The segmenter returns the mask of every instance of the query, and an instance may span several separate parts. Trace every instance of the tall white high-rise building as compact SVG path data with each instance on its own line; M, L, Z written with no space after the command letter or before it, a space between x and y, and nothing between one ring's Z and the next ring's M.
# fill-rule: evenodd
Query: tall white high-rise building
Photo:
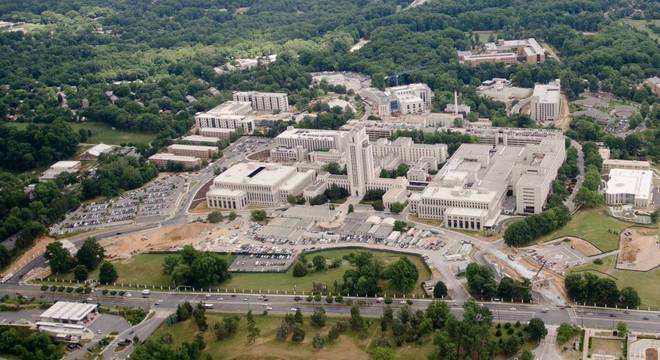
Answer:
M366 191L366 183L371 182L374 177L374 163L373 150L368 137L364 128L359 128L350 131L348 138L346 164L347 162L347 173L350 185L350 191L352 196L362 198Z

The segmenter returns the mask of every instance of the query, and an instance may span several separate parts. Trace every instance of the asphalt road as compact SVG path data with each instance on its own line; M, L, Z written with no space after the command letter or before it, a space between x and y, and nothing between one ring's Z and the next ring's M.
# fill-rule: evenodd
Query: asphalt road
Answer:
M52 301L58 300L81 301L89 297L91 302L110 305L148 308L166 312L173 311L177 305L184 302L213 304L209 312L244 313L250 310L257 313L267 310L271 313L282 314L293 311L299 307L303 313L311 314L316 307L323 306L328 314L349 316L351 307L340 304L327 304L324 299L319 303L308 303L304 297L296 302L293 295L265 295L267 302L258 294L251 295L212 293L152 292L149 297L143 298L138 291L130 291L132 296L106 296L94 293L89 295L43 292L37 286L25 285L3 285L0 289L0 295L20 293L24 296L42 298ZM564 322L570 322L580 326L605 329L615 328L618 321L625 321L629 329L636 331L660 333L660 312L598 308L575 306L568 308L535 304L520 304L485 302L482 304L491 310L494 321L503 322L527 321L532 318L540 318L548 325L559 325ZM382 314L384 305L373 298L344 297L355 302L362 301L361 312L364 316L377 317ZM412 308L423 310L427 307L431 300L413 299ZM462 313L461 303L450 302L453 313L460 317ZM392 308L400 307L406 301L402 299L393 299Z

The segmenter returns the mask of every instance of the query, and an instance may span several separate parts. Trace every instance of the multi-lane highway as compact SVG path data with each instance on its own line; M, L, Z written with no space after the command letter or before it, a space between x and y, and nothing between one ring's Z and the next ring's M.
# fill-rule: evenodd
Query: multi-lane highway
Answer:
M344 304L327 304L324 297L320 303L307 302L304 296L284 295L233 294L217 293L153 292L144 299L139 291L129 291L132 296L115 296L103 295L99 292L86 295L41 291L38 286L26 285L4 285L0 290L0 294L14 296L18 294L29 297L42 298L49 301L62 300L88 300L95 303L111 305L139 307L158 310L174 310L177 305L187 301L193 303L203 303L213 305L208 311L245 313L249 310L260 313L265 310L271 313L280 314L290 312L299 307L303 313L312 313L315 307L323 306L328 314L349 316L351 308ZM541 318L547 325L557 325L567 322L586 327L607 329L616 327L617 322L625 320L630 330L645 332L660 332L660 312L637 310L611 309L576 306L570 307L562 307L534 304L482 302L492 313L494 321L527 321L532 318ZM381 315L385 304L374 298L345 297L344 300L350 300L361 305L361 313L365 316L377 317ZM425 309L431 301L427 299L413 299L411 307L415 309ZM462 313L462 304L450 301L452 312L459 317ZM406 303L406 299L394 299L391 306L399 307Z

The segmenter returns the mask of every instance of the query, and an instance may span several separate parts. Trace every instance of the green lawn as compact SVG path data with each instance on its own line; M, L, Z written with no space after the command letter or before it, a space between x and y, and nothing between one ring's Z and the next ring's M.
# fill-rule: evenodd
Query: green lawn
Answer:
M544 242L567 236L573 236L581 238L591 243L602 251L605 252L616 250L619 245L619 233L624 229L632 225L606 215L605 210L601 209L593 209L580 211L574 215L567 225L541 238L539 242Z
M256 325L260 330L260 335L254 344L247 344L247 327L245 317L242 314L237 333L230 338L219 342L213 335L212 326L226 316L233 316L233 314L207 314L209 329L204 335L206 346L203 352L208 354L214 359L350 359L354 360L363 359L369 359L368 350L372 341L381 335L381 331L377 321L372 321L369 327L365 339L350 331L342 335L334 344L329 344L320 350L315 350L312 345L312 339L317 332L325 337L332 326L340 320L348 321L348 318L329 317L325 326L319 329L311 326L308 314L304 318L305 340L299 344L291 342L290 338L285 342L276 341L276 331L282 320L282 316L276 315L263 316L260 312L255 312ZM152 336L157 339L163 336L170 337L177 346L185 341L191 342L198 331L193 321L189 320L175 325L162 325ZM421 345L406 345L395 349L399 358L408 358L421 359L426 358L433 348L431 337L427 337Z
M293 277L293 266L286 273L232 273L232 279L214 286L223 290L227 289L241 291L251 289L265 291L312 291L314 283L324 283L331 289L335 280L341 284L344 272L352 266L347 261L343 261L340 267L320 272L313 272L304 277ZM119 276L116 282L120 284L132 284L167 287L171 285L169 277L162 273L162 264L167 254L159 253L137 255L127 261L117 261L113 262ZM310 262L314 255L322 255L331 263L332 259L339 258L352 252L361 251L371 252L386 266L396 261L399 257L404 256L408 258L418 267L419 277L416 288L410 293L419 296L423 295L421 283L431 278L431 272L419 256L383 251L378 251L356 248L343 248L306 253L307 258ZM73 280L73 273L68 273L56 277L62 280ZM385 292L390 294L394 292L387 287L387 281L383 280L381 286ZM98 269L90 273L90 279L98 279ZM223 255L230 264L233 260L233 255Z
M660 36L652 31L654 30L649 29L647 25L648 20L642 20L624 19L623 22L627 24L632 26L638 30L645 32L652 38L655 40L659 40ZM649 22L654 22L655 26L660 26L660 19L655 19Z
M121 130L113 130L111 126L102 123L90 122L83 123L68 123L76 133L82 128L87 129L92 131L92 136L85 143L103 143L113 145L119 145L125 143L144 144L148 144L156 138L155 134L140 133ZM24 128L28 126L28 123L8 122L4 124L18 128Z
M615 263L616 259L615 254L602 259L603 263L599 265L591 263L574 268L573 271L589 271L601 276L606 276L615 280L619 288L629 286L635 288L641 297L642 306L649 306L656 307L660 306L660 278L660 267L647 272L643 272L615 269Z
M341 283L344 272L352 266L348 262L344 261L340 267L320 272L315 272L303 277L294 277L292 267L285 273L267 273L263 274L245 273L234 273L230 280L220 285L229 289L255 289L287 291L293 291L295 286L296 291L310 291L313 287L313 283L325 283L328 287L332 288L335 280ZM352 252L363 251L367 251L373 253L376 258L382 261L385 266L395 261L402 256L408 257L417 267L419 272L418 287L412 292L417 295L422 295L423 291L419 285L423 282L431 278L431 272L420 257L414 255L410 255L385 251L378 251L356 248L341 248L343 249L324 250L315 252L307 253L306 257L310 262L313 256L322 255L331 263L333 259L342 257ZM393 293L393 290L387 288L387 284L384 280L381 286L386 293Z

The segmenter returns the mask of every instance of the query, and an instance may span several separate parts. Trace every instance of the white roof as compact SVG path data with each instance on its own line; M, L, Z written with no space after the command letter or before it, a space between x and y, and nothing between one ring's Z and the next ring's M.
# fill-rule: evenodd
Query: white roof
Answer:
M161 160L165 161L186 162L196 162L200 160L199 158L191 156L185 156L177 155L169 153L158 153L149 157L149 160Z
M168 147L171 149L185 150L202 151L218 151L218 147L216 146L207 146L197 145L177 144L173 144Z
M54 169L73 169L80 166L81 162L79 161L59 161L55 163L49 168Z
M340 135L340 132L336 130L314 129L304 129L289 127L289 128L277 136L277 138L284 139L297 139L304 138L319 139L323 139L329 141L334 141L337 136Z
M97 306L96 304L89 304L63 301L59 301L41 314L41 318L75 321L80 321L86 317L87 315L95 310Z
M102 154L111 151L113 148L113 146L101 143L96 145L95 145L87 151L87 153L96 157L97 157Z
M191 136L186 136L182 138L182 140L191 142L208 143L215 144L220 140L216 137L214 137L195 135L189 135Z
M647 170L611 169L609 175L609 179L606 192L608 194L634 194L636 199L647 199L650 197L653 175L651 171Z
M251 162L236 164L217 176L213 183L240 184L247 184L271 186L285 182L288 178L294 176L297 172L295 167L269 163Z
M534 97L538 97L538 101L542 103L560 103L560 85L559 80L557 80L548 84L536 84L534 88L533 95Z

